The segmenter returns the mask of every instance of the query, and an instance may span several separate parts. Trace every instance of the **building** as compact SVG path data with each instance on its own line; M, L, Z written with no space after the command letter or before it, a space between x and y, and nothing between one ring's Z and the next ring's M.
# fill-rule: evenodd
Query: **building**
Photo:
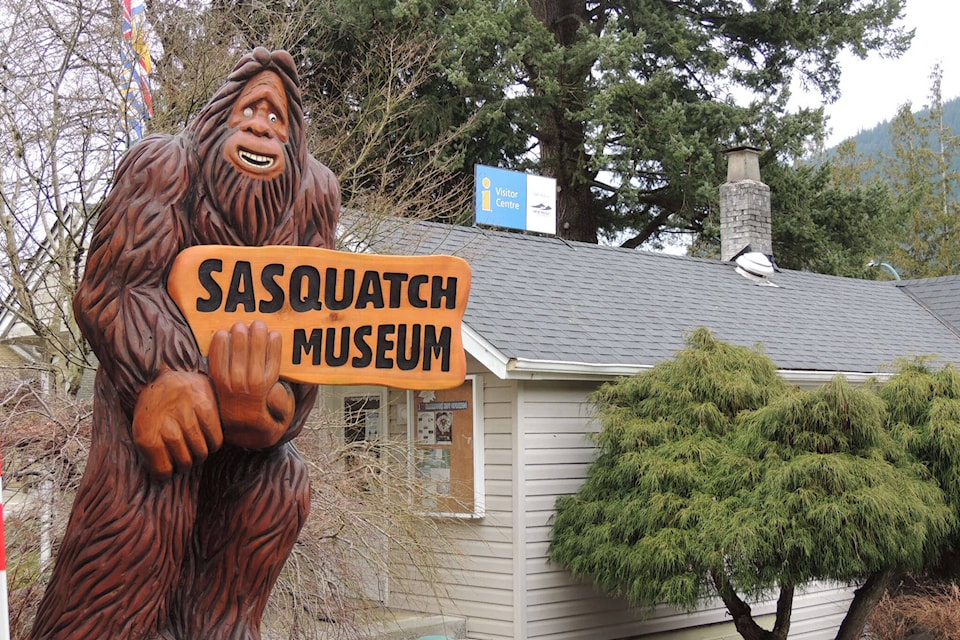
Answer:
M440 587L400 588L374 580L370 592L390 607L464 617L469 638L477 640L610 640L628 638L733 638L737 636L721 603L708 602L693 615L663 607L645 614L578 581L546 559L555 498L577 491L593 456L588 435L596 430L587 396L602 382L646 370L682 349L686 334L704 325L726 342L762 348L774 361L785 379L803 388L815 388L839 374L856 383L890 376L897 359L931 355L935 364L960 363L960 277L914 281L867 281L771 268L762 256L769 253L769 190L760 181L754 151L742 148L731 154L730 173L720 195L725 208L723 261L703 260L484 229L423 223L382 227L373 247L377 252L458 255L472 264L473 282L463 328L469 376L462 388L427 394L375 388L327 387L323 401L350 421L362 420L366 437L409 437L419 452L412 464L433 483L435 494L423 497L424 510L438 514L452 553ZM834 585L812 585L795 601L791 638L832 638L847 606L852 589ZM731 261L747 244L758 251ZM754 607L755 612L774 611L773 603Z

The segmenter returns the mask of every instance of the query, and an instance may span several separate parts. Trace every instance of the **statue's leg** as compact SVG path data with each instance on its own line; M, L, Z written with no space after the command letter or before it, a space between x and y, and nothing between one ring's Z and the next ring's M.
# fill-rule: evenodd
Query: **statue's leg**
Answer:
M174 605L174 633L181 640L212 637L221 640L259 640L261 619L270 593L306 519L309 509L310 490L306 465L291 442L270 450L250 451L226 446L206 462L201 486L195 537L183 569L182 588Z
M197 474L178 475L166 483L149 480L130 439L130 424L120 405L113 388L102 374L97 376L91 451L56 561L55 568L38 610L31 636L34 640L76 640L80 638L109 638L117 640L142 640L159 638L165 624L168 599L179 573L196 510Z

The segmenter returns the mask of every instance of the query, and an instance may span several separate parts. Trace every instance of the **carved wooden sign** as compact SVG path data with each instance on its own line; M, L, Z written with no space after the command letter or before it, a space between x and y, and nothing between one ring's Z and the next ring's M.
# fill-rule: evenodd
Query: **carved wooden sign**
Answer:
M412 389L446 389L461 385L467 372L460 328L472 280L467 262L454 256L395 256L350 253L317 248L281 246L243 247L204 245L188 248L177 256L168 279L168 290L190 326L202 354L207 355L214 334L238 323L249 324L259 319L282 337L281 379L312 384L371 384Z

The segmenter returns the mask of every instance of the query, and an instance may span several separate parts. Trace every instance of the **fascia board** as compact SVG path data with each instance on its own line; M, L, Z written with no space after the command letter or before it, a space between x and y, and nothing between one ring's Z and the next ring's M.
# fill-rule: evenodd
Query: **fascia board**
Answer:
M633 375L652 368L652 365L631 365L542 360L535 360L520 358L511 358L506 367L507 376L512 379L572 380L581 379L608 380L613 378Z
M464 323L461 328L464 350L500 379L508 379L507 370L510 359L474 330Z
M842 376L850 383L856 385L864 384L872 380L882 383L888 381L896 374L892 372L862 372L840 371L822 371L800 370L781 369L777 372L788 382L803 387L816 387L827 383L837 376Z
M505 364L506 379L542 380L608 380L624 376L630 376L652 368L652 365L599 364L589 363L536 360L513 358ZM778 369L778 373L786 382L807 388L820 386L827 383L840 374L854 385L864 384L872 379L882 383L888 380L895 374L888 372L859 372L835 370L812 371L808 370Z

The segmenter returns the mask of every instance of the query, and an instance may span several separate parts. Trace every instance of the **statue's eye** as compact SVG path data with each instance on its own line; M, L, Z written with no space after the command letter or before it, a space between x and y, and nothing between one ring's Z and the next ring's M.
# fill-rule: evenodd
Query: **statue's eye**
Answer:
M243 110L243 116L247 118L251 118L253 115L253 109L250 107L248 107Z
M277 115L272 113L270 113L268 117L269 122L273 124L277 123L279 119Z

